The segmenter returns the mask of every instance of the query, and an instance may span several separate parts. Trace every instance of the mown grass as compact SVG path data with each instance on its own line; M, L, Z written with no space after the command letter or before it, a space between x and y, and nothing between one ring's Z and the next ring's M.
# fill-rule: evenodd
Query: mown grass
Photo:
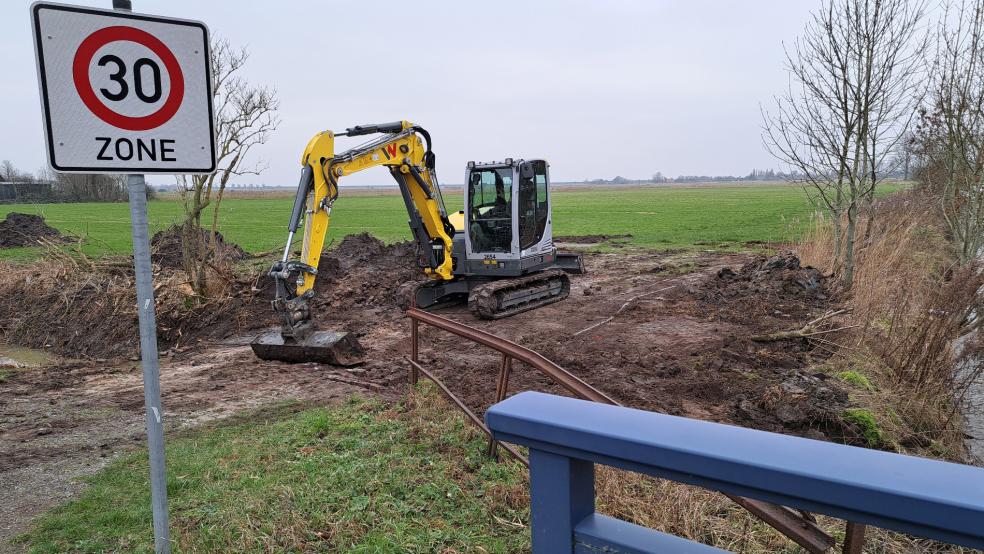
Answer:
M357 397L338 407L309 409L291 415L275 414L245 423L215 426L167 441L168 491L174 552L474 552L517 552L529 549L525 468L515 462L493 463L484 457L480 435L433 394L413 394L405 403L392 407ZM33 552L153 552L147 457L142 451L119 460L92 478L86 490L75 500L44 515L32 531L18 539Z
M632 188L626 189L600 188L554 191L554 235L631 234L630 245L646 247L679 247L697 244L740 244L751 241L793 241L801 236L814 209L802 190L796 185L779 184L764 186ZM81 204L9 205L0 206L0 217L12 211L42 214L49 224L64 232L83 238L83 251L90 255L106 253L126 254L131 250L129 213L127 204L85 203ZM232 198L224 200L220 229L227 238L253 253L281 248L286 236L285 228L292 200L287 197L267 198ZM345 235L366 231L387 242L410 239L406 212L400 196L395 194L345 195L344 190L333 212L329 240L338 240ZM169 199L149 203L149 218L154 232L181 220L183 211L179 202ZM13 248L0 251L0 257L22 259L37 256L37 249ZM462 194L446 194L448 210L461 209ZM884 192L897 191L898 185L884 187Z

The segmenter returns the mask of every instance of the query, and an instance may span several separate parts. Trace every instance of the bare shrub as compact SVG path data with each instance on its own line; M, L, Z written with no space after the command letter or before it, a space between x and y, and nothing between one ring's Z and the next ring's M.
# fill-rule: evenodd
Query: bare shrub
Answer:
M857 285L848 298L849 307L866 333L899 301L900 295L920 294L936 282L949 263L948 247L937 217L932 210L932 198L917 191L904 191L878 202L878 211L882 215L877 221L861 220L860 232L870 237L866 244L855 244L855 256L858 261L855 276ZM828 273L833 270L833 226L828 218L821 214L814 221L813 227L808 230L797 250L803 262L815 266Z
M863 368L878 390L856 392L853 398L878 414L899 450L933 448L935 455L959 459L963 440L955 421L962 398L981 371L969 368L957 373L953 342L971 327L984 276L976 266L957 267L944 224L940 220L933 196L921 190L903 192L878 202L879 220L863 222L861 231L870 237L866 244L856 244L856 285L844 300L854 332L842 338L842 350L836 362L852 370ZM803 260L829 270L832 229L828 221L819 218L798 249Z
M75 358L107 358L128 357L138 353L139 343L133 330L137 325L132 259L128 257L104 257L89 260L78 248L74 253L64 252L62 244L48 242L44 259L30 264L22 264L0 261L0 335L10 343L46 349ZM244 322L246 328L265 321L254 316L245 321L237 317L249 308L256 293L255 282L239 282L223 296L214 296L205 304L191 302L194 294L182 270L155 267L155 300L158 319L159 343L164 348L194 343L201 337L226 336L237 331ZM216 285L225 287L228 278L212 277Z
M846 289L854 285L856 238L862 236L857 229L863 211L869 211L876 187L898 164L897 148L903 144L914 115L927 38L921 29L927 3L923 0L827 0L813 16L796 42L786 52L786 63L790 78L789 90L776 98L772 114L763 110L763 138L767 151L801 177L805 192L832 218L832 272L838 275Z
M178 190L185 213L182 229L184 268L198 301L204 302L208 297L207 277L217 259L213 254L219 248L217 238L223 195L232 176L257 175L266 167L259 163L252 165L246 163L253 149L266 143L280 122L276 114L280 105L274 89L251 84L242 74L249 57L247 49L236 49L227 39L215 39L211 46L212 87L215 110L217 149L216 171L210 174L178 177ZM203 227L206 207L211 209L210 226ZM203 234L202 228L208 229L209 233Z
M973 267L962 267L954 271L946 280L933 290L927 292L921 302L903 295L889 314L888 328L879 344L878 350L890 369L896 382L901 383L905 382L917 387L949 388L953 379L952 363L954 356L951 345L960 334L977 291L981 284L981 274Z

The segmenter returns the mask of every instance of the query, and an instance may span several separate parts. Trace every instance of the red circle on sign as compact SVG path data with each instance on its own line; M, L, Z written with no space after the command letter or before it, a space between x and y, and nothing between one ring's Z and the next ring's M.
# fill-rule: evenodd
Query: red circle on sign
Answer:
M184 81L179 63L168 47L153 35L142 30L131 27L115 26L97 30L86 38L79 47L73 60L73 76L75 86L84 104L98 117L105 122L118 128L133 131L144 131L159 127L172 118L182 103L184 91ZM89 65L96 52L104 45L116 41L131 41L145 46L156 54L164 64L170 79L170 91L164 104L154 113L140 117L127 116L112 110L97 97L89 77Z

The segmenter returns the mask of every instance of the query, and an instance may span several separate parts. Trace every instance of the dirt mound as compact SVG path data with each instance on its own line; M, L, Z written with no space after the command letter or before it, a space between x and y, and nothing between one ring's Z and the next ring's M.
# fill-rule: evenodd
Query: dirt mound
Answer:
M13 344L46 349L71 358L111 358L136 356L139 349L137 330L136 298L131 258L103 258L90 270L80 270L57 260L48 260L28 265L4 265L0 279L0 331L5 341ZM196 345L200 339L224 338L267 323L262 307L269 307L268 298L259 298L251 282L233 282L227 295L196 306L187 292L186 277L182 271L162 267L155 275L155 296L160 350Z
M417 264L416 244L406 241L388 245L366 233L347 236L332 250L321 257L315 289L316 295L312 302L316 320L348 319L347 330L361 332L370 327L373 321L402 318L399 289L403 283L422 279L423 275Z
M182 268L182 231L180 226L173 226L158 232L151 238L152 261L163 267ZM240 261L249 258L249 254L236 244L226 241L221 233L216 232L217 247L216 251L219 258L224 261L232 262ZM200 240L192 240L192 248L196 249L208 244L210 240L211 232L203 228L199 229Z
M52 239L58 239L62 237L59 231L47 225L42 217L37 215L12 212L8 214L5 220L0 223L0 248L31 246L37 246L40 238Z
M771 257L759 256L735 270L729 267L722 268L700 286L698 297L718 310L728 310L732 319L741 323L752 322L768 325L774 320L779 320L804 317L811 311L827 302L831 295L824 277L816 268L802 266L798 257L791 252L786 251Z
M109 358L135 356L138 348L132 261L128 258L100 260L90 271L79 271L54 260L7 268L0 273L0 332L10 343L49 349L69 357ZM379 323L403 318L398 302L400 284L420 278L414 244L405 242L388 245L366 234L346 237L336 248L322 257L312 307L316 326L363 333ZM155 284L159 345L162 350L194 346L201 342L248 334L278 324L270 305L273 295L272 281L265 271L251 279L230 281L224 294L197 306L190 295L185 274L180 269L180 234L173 228L154 236ZM245 255L238 246L220 240L222 254L237 260Z
M811 267L802 267L799 258L791 252L786 251L767 259L763 257L743 265L737 273L730 268L722 268L717 274L717 280L730 285L725 287L732 295L753 290L757 292L765 291L785 294L800 295L814 293L820 289L823 277L819 271Z
M399 242L388 245L367 233L345 236L340 243L323 258L338 260L342 269L346 271L354 269L372 268L378 270L402 269L407 267L416 268L416 245L408 241Z

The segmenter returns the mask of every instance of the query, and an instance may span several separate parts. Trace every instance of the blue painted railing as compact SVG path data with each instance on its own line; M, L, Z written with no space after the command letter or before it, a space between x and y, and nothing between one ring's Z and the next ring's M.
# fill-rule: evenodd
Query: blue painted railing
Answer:
M535 554L585 552L722 552L718 549L594 513L594 464L597 463L706 488L979 549L984 549L984 469L980 468L788 436L533 392L523 392L491 407L484 416L496 439L530 448L532 546Z

